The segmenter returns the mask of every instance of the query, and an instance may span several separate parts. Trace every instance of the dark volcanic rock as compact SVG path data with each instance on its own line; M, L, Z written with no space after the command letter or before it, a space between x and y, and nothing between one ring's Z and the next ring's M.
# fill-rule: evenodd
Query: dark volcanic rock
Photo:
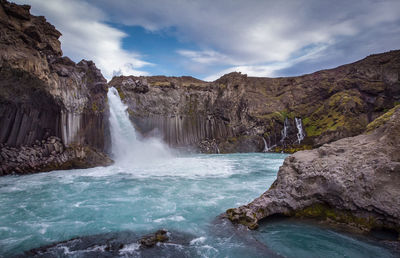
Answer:
M230 73L213 82L206 82L190 77L168 77L162 76L142 77L126 76L114 77L109 85L117 88L123 101L128 105L131 119L142 133L146 134L155 129L159 131L167 142L175 146L201 146L204 140L217 142L220 152L236 152L242 149L250 151L264 151L264 144L259 144L263 136L270 150L292 152L303 149L311 149L342 138L358 135L364 131L368 123L394 106L395 102L400 102L400 51L392 51L383 54L373 55L354 63L297 77L279 78L266 78L248 77L239 73ZM304 130L305 138L299 142L296 118ZM240 137L259 136L259 141L246 141Z
M24 255L20 255L16 257L63 257L67 256L82 257L171 257L192 257L196 255L195 250L191 250L189 241L193 240L194 236L178 232L169 232L165 230L160 230L152 234L140 237L133 232L128 231L102 234L96 235L79 237L26 251Z
M169 240L168 233L169 235L168 231L164 230L159 230L153 234L144 236L138 241L140 244L142 246L146 248L152 247L159 243L165 242Z
M33 16L29 14L30 6L20 6L6 1L0 0L0 139L1 143L11 147L32 146L37 141L46 140L50 135L60 138L67 151L77 147L77 151L92 150L97 153L106 152L110 145L108 118L109 111L106 99L107 89L106 81L93 62L84 60L76 64L67 57L62 57L62 53L59 38L61 34L42 17ZM108 162L108 158L99 163L103 164ZM86 167L83 159L82 166Z
M75 146L65 147L59 138L52 136L40 142L38 141L32 146L22 146L18 147L2 146L0 149L0 176L11 174L26 174L41 171L61 170L83 168L88 168L98 166L105 166L110 165L114 162L104 154L88 146Z
M368 126L368 132L359 136L342 139L313 150L298 152L286 158L283 165L279 170L277 178L269 190L250 203L241 207L227 210L227 216L232 222L244 224L252 229L256 228L259 220L275 214L304 217L314 217L333 222L342 223L368 231L377 228L385 228L400 231L400 104L377 119Z

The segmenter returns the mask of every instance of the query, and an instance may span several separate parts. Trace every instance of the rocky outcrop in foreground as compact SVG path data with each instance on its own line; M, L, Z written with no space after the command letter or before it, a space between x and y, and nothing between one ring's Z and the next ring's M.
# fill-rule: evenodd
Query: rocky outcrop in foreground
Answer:
M128 109L131 119L143 134L156 133L161 134L166 142L174 146L194 146L205 152L222 152L277 151L293 152L298 150L315 148L327 143L343 138L357 135L363 132L368 124L400 101L400 50L370 56L354 63L297 77L277 78L263 78L251 77L238 73L232 73L225 75L213 82L206 82L190 77L170 77L160 76L142 77L126 76L114 77L108 84L117 88L124 103L128 104Z
M354 226L366 231L377 228L385 228L400 231L400 108L400 104L369 125L367 133L355 137L347 138L328 144L324 145L318 149L298 152L286 158L278 173L277 179L267 191L250 203L241 207L227 210L227 216L232 222L246 225L251 229L257 228L258 221L275 214L304 217L313 217Z
M62 34L58 31L41 16L32 16L29 11L31 6L13 4L4 0L0 0L0 142L5 150L0 152L5 153L15 148L19 150L23 148L31 147L42 154L47 151L39 151L33 145L46 140L51 136L60 138L65 151L87 152L88 157L93 153L105 153L109 149L110 143L108 117L109 110L106 99L107 89L107 82L93 62L84 60L76 64L67 57L62 56L61 45L58 39ZM28 167L23 164L25 160L17 158L15 162L7 159L6 164L2 163L7 169L2 168L4 174L21 171L28 172ZM22 151L34 165L29 172L38 172L37 168L47 169L48 165L44 155L31 155ZM65 153L58 163L51 162L53 169L63 169L78 156L70 153ZM90 160L85 164L84 158L80 164L84 167L97 165ZM106 158L98 164L106 163L110 159Z
M190 241L194 239L194 236L177 232L172 232L162 229L144 236L139 236L133 232L128 231L109 233L79 237L26 251L23 255L15 256L18 257L61 257L74 255L80 257L161 257L187 257L190 246Z
M0 145L0 176L14 173L21 174L32 173L32 171L47 171L65 169L87 168L97 166L106 166L111 164L114 162L101 152L99 152L94 149L83 146L74 146L66 148L59 138L52 136L46 140L36 141L34 145L28 146L13 147Z

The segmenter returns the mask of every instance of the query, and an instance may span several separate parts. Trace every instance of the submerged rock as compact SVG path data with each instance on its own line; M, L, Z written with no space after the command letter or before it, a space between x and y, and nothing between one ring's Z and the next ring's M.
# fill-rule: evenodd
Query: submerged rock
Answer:
M194 236L177 232L169 232L165 230L158 230L157 232L140 237L136 233L128 231L102 234L96 235L79 237L26 251L24 254L16 257L62 257L66 256L83 257L125 257L129 256L142 257L193 257L195 250L191 250L190 243Z
M163 229L161 230L159 230L153 234L145 236L144 236L138 241L140 244L142 246L146 248L152 247L156 245L158 243L165 242L169 240L168 233L169 235L169 232Z
M300 151L286 158L278 173L277 179L268 190L249 204L237 208L226 210L227 217L233 222L245 225L252 230L258 227L258 221L275 214L303 217L314 217L331 222L340 223L367 231L378 228L385 228L400 232L400 108L400 104L388 112L389 114L378 118L380 125L375 129L359 136L342 139L314 150Z

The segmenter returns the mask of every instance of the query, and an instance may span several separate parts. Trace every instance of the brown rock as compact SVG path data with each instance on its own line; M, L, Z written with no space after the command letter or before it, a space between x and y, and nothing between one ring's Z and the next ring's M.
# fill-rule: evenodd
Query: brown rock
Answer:
M265 146L248 141L248 147L244 147L240 138L251 136L264 137L270 150L292 152L299 150L314 148L339 139L360 134L365 130L367 124L400 101L400 83L399 79L400 63L400 50L374 55L354 63L297 77L273 78L249 77L239 73L230 73L213 82L206 82L190 77L172 77L158 76L144 77L126 76L114 77L108 84L117 88L123 101L127 104L130 118L145 136L155 129L162 133L165 141L174 146L197 146L201 149L203 140L216 141L221 152L236 152L243 149L262 151ZM297 135L298 131L295 118L301 118L305 137L299 144ZM149 88L138 92L138 85L145 85ZM284 124L286 124L286 136L284 137Z

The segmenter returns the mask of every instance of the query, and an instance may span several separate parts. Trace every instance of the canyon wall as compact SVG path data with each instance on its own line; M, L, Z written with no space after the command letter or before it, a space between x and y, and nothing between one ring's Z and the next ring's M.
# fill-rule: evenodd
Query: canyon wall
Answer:
M65 148L83 148L87 151L93 152L101 159L100 164L110 163L107 157L103 155L110 147L109 124L108 126L107 82L93 62L84 60L76 64L67 57L62 56L61 45L58 39L62 34L58 31L41 16L32 16L27 5L21 6L0 0L0 141L2 149L7 148L10 155L10 148L16 152L21 150L18 148L36 145L37 148L46 143L50 136L60 139ZM20 162L0 151L3 155L0 175L19 171L15 169ZM60 154L47 150L41 154L50 156ZM35 171L34 167L20 170L26 172ZM34 162L35 157L31 155L33 164L40 165Z
M400 51L393 51L385 53L373 55L354 63L297 77L277 78L263 78L251 77L238 73L232 73L225 75L213 82L206 82L190 77L174 77L156 76L144 77L126 76L114 77L109 85L117 88L123 101L128 105L128 111L138 130L144 134L158 133L170 144L176 146L185 146L190 145L205 152L219 152L277 151L294 152L298 150L314 148L341 138L358 135L364 131L368 123L400 102Z

